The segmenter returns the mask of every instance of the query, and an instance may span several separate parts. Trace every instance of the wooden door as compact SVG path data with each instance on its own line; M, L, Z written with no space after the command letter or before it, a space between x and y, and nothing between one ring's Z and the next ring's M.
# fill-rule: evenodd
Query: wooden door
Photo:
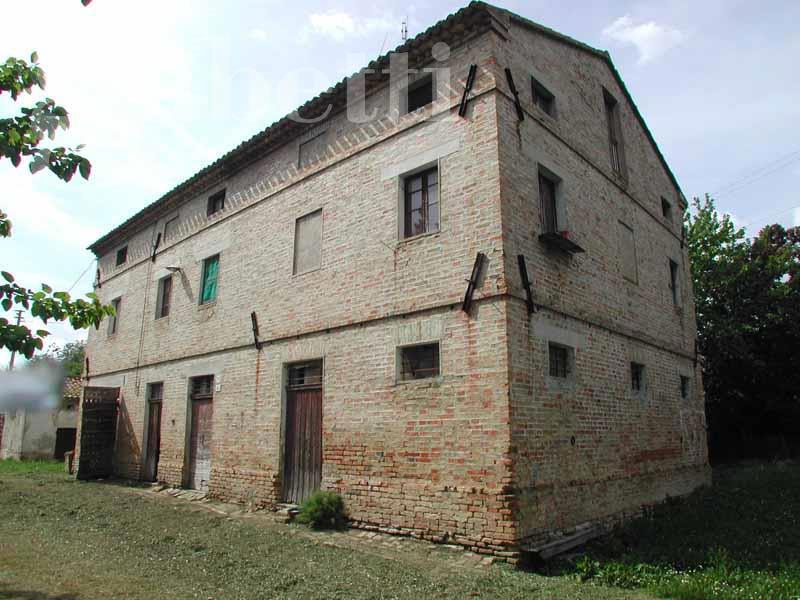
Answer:
M322 391L321 387L294 389L290 387L287 392L287 405L284 462L284 474L283 495L286 502L300 504L320 488L322 468Z
M146 454L143 478L146 481L156 481L160 451L160 439L162 403L150 401L149 408Z
M201 399L193 399L191 403L191 422L189 468L189 487L198 490L207 491L210 477L212 454L211 456L213 403L209 397Z

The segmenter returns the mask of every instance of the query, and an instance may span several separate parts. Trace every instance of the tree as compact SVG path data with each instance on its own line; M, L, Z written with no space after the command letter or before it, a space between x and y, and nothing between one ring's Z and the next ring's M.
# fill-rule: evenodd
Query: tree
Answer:
M86 341L80 341L68 342L63 346L59 346L53 343L44 353L38 354L31 359L28 364L33 365L42 362L49 362L59 364L63 367L65 375L69 377L80 377L82 374L86 345Z
M786 229L776 224L765 227L753 240L745 239L744 230L735 228L728 215L719 216L712 199L707 196L704 201L694 200L695 216L687 216L687 237L697 310L699 352L704 356L703 368L712 457L718 459L757 456L765 457L800 452L800 258L800 228Z
M46 169L65 182L69 182L77 172L87 180L91 172L91 162L78 153L82 148L44 147L45 138L53 140L58 130L70 127L68 111L49 97L30 106L21 108L18 115L0 119L0 160L7 159L17 168L25 159L32 174ZM88 300L79 299L73 300L67 292L53 292L51 287L43 283L38 290L20 285L11 273L0 269L0 304L4 310L9 311L16 306L23 308L46 323L50 320L68 321L76 329L98 326L105 316L115 314L112 307L102 305L94 294L87 294ZM31 94L35 88L45 89L45 74L39 63L35 51L27 61L11 57L0 65L0 99L6 92L14 102L24 93ZM5 318L0 317L0 347L19 352L29 358L44 345L43 339L49 334L46 330L33 331L24 325L15 325ZM10 237L13 223L0 207L0 237ZM85 7L92 0L82 0Z

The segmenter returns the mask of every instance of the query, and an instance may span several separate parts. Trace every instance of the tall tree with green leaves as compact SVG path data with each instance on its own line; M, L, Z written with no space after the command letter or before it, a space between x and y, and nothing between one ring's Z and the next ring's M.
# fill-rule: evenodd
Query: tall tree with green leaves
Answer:
M703 368L712 455L716 459L800 453L800 272L800 227L787 229L777 224L765 227L754 239L748 241L742 228L736 228L728 215L719 215L712 199L707 196L704 200L694 199L694 216L687 216L687 241L691 263L697 312L699 349L704 359Z
M69 182L77 172L85 179L90 178L91 162L80 154L81 147L74 149L48 145L47 140L54 140L59 129L66 130L70 124L67 110L49 97L27 106L22 106L17 113L0 119L0 160L7 159L16 168L25 161L32 174L46 170L65 182ZM44 321L68 321L76 329L98 326L105 316L113 314L113 308L102 305L94 294L88 294L86 299L72 299L68 292L54 292L51 287L43 283L36 289L21 285L9 271L0 269L0 305L6 312L19 307ZM0 98L6 93L15 103L24 95L31 95L36 89L44 90L46 82L44 71L38 63L38 55L34 52L28 61L12 57L0 64ZM0 316L0 347L31 357L37 349L41 350L48 332L44 330L32 330ZM0 237L9 237L12 233L12 221L0 206ZM85 7L92 0L82 0Z

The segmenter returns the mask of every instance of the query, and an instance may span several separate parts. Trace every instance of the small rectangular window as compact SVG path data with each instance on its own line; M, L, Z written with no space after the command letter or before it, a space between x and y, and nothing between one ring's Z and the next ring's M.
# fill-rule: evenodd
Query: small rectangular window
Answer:
M645 388L645 365L631 361L631 390L634 392L643 392Z
M111 305L114 310L115 314L109 317L108 330L108 335L112 335L116 333L120 316L121 301L121 297L111 300Z
M603 90L610 152L611 164L613 171L620 175L624 174L624 154L621 133L621 128L618 102L605 90Z
M165 243L176 238L177 236L177 230L179 222L179 217L175 216L165 222L164 227L163 238Z
M403 381L427 378L436 377L440 374L439 355L439 343L428 344L405 347L400 349L400 379Z
M207 212L207 216L211 216L223 210L225 205L226 190L224 189L212 195L208 199Z
M673 302L675 305L679 305L681 299L680 286L679 271L678 264L674 261L670 259L669 261L670 281L670 286Z
M120 266L126 263L127 259L128 246L127 245L117 250L116 255L116 266Z
M634 283L638 282L638 270L634 230L620 220L618 223L621 270L624 278Z
M403 237L406 238L427 233L438 231L440 224L438 181L438 171L437 166L423 172L406 177L404 181L404 218Z
M690 392L690 378L686 376L680 376L680 382L681 398L685 400L689 398Z
M662 214L665 219L672 222L673 218L672 211L672 206L670 202L665 198L661 196L661 202Z
M410 113L433 102L433 81L432 72L421 77L407 88L407 113Z
M318 360L312 362L299 364L290 365L288 369L288 386L295 389L306 387L318 387L322 385L322 361Z
M553 343L549 343L549 373L551 377L563 378L567 378L570 372L569 357L570 353L567 347L558 345Z
M293 274L301 274L321 268L322 236L323 216L322 208L297 219L295 228Z
M557 183L551 178L544 174L540 171L538 177L541 212L542 227L543 233L557 233L559 230L558 225L557 202Z
M317 134L313 137L299 144L298 157L298 163L300 168L308 166L317 162L323 158L327 149L327 130Z
M539 82L535 78L531 77L532 89L532 94L533 104L547 114L553 117L555 116L555 98L553 94Z
M159 382L155 383L149 383L148 399L150 403L159 403L163 401L163 382Z
M159 279L158 285L156 309L156 319L162 318L168 316L170 312L172 287L173 279L172 274Z
M203 265L201 291L200 304L207 304L215 301L217 297L217 289L219 265L219 255L215 255L204 260Z
M207 399L213 397L214 379L214 375L207 375L205 376L195 377L191 379L190 395L193 400Z

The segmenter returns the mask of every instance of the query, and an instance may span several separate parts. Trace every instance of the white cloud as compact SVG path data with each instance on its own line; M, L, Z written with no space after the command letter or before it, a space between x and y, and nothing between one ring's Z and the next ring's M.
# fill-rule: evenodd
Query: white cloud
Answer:
M356 17L342 11L330 11L326 13L311 13L308 18L311 32L331 38L337 41L343 41L348 38L357 37L365 37L377 31L387 31L395 29L399 30L400 22L387 17L368 17L364 18Z
M685 41L686 35L679 30L659 24L654 21L636 22L627 14L617 19L603 30L604 35L624 45L634 45L639 52L638 64L643 65L661 56L669 50Z
M800 207L796 207L794 210L793 218L794 226L796 227L800 227Z

